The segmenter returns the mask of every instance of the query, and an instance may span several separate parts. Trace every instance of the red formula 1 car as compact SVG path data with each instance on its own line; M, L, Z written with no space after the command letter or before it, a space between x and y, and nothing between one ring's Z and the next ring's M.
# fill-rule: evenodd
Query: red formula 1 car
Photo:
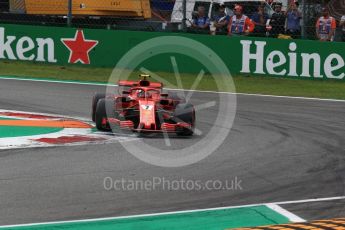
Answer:
M192 136L195 125L195 110L193 105L186 103L185 99L180 97L174 93L164 94L162 91L163 85L160 83L147 81L149 75L141 75L141 80L137 81L118 81L119 88L127 86L127 90L123 91L117 95L96 94L93 99L92 106L92 119L96 124L97 130L108 131L116 129L123 129L141 133L154 132L158 132L175 133L182 136Z

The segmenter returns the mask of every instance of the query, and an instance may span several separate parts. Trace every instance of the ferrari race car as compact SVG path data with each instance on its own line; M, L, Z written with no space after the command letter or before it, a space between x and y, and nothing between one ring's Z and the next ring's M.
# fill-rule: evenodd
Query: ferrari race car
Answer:
M92 119L96 124L97 129L103 131L108 131L121 129L141 133L146 133L150 132L157 133L175 133L181 136L192 136L194 132L195 122L196 119L194 106L186 102L185 98L180 97L175 93L171 93L167 94L162 92L164 84L147 80L150 75L140 75L141 79L138 81L127 81L119 80L118 87L127 88L118 94L120 95L110 94L95 94L92 103Z

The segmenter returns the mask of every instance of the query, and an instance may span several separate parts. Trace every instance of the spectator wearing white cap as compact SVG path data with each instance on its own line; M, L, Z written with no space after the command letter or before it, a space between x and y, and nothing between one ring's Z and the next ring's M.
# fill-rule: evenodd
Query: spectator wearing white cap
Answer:
M271 29L270 30L270 33L272 37L276 37L280 34L284 34L285 32L286 15L282 12L282 3L278 2L273 5L274 9L274 13L273 13L271 18L269 21L269 26L272 26L267 28Z

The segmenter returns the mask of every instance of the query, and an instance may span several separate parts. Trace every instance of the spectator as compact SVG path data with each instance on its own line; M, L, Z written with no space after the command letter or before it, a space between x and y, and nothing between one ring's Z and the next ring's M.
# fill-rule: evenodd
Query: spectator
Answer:
M296 3L291 3L291 4L287 12L286 11L287 22L286 29L286 33L292 37L293 38L299 38L301 33L300 21L302 17L301 14L301 13L298 9Z
M208 17L205 13L205 7L201 6L198 7L197 17L193 20L192 27L193 28L197 30L205 30L203 31L209 30L210 21Z
M247 35L252 32L253 32L255 27L254 23L250 20L250 18L243 14L243 7L239 5L236 5L234 9L234 14L230 19L230 21L228 27L228 35L231 36L235 34L236 35L243 35L241 34Z
M216 27L216 31L217 33L221 33L226 34L227 30L227 25L228 25L230 20L230 16L228 15L227 15L225 11L226 7L224 4L221 4L219 8L219 12L218 13L214 18L214 27Z
M336 28L336 20L332 17L329 15L329 11L328 8L324 7L322 9L322 16L317 20L316 27L316 31L317 39L321 41L333 41L334 36Z
M271 6L274 4L274 0L265 0L267 1L265 2Z
M345 15L341 17L340 24L339 23L342 33L342 41L345 42Z
M269 18L268 14L265 13L265 9L263 5L260 5L258 8L257 12L255 12L252 16L252 20L255 25L254 34L258 36L265 36L266 30L266 25L267 21Z
M294 0L294 2L297 8L299 7L299 1L298 0Z
M270 21L269 24L271 26L271 30L270 32L271 36L276 37L280 34L284 34L285 32L285 27L286 17L284 13L282 11L282 3L275 3L274 6L274 13L273 13Z

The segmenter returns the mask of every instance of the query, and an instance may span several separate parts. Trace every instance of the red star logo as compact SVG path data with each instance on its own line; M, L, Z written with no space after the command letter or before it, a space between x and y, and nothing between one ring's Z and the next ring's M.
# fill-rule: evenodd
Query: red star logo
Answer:
M80 62L83 64L90 64L89 52L98 44L98 41L94 40L87 40L85 39L83 30L77 30L74 39L62 38L61 40L64 45L69 49L70 53L69 59L69 63L71 63L76 64L74 63Z

